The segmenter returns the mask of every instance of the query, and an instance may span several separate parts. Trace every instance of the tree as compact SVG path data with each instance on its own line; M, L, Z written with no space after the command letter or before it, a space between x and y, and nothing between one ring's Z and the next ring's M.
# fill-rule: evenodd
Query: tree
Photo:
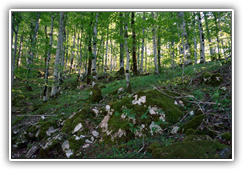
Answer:
M143 63L144 49L144 26L143 25L145 24L142 24L142 47L141 58L140 71L139 70L140 74L143 72ZM143 12L143 23L145 20L145 12Z
M97 80L98 79L96 69L96 64L97 56L96 58L97 49L96 45L97 43L97 32L98 18L99 14L97 11L95 18L95 22L93 30L93 50L92 65L92 75L93 79Z
M219 27L219 31L221 38L221 40L222 48L225 60L226 60L226 55L224 51L224 46L222 36L220 24L220 14L218 11L218 21Z
M194 11L193 13L193 17L194 15L193 22L193 31L194 39L193 37L194 41L194 50L195 60L195 64L197 64L197 46L195 34L195 30L196 18L195 19L196 16Z
M212 45L211 38L209 30L207 17L208 17L206 12L202 12L204 13L205 22L206 26L207 36L209 43L210 51L210 55L212 58L213 54L213 50Z
M200 12L198 12L198 22L199 28L200 42L200 63L204 63L205 65L205 54L204 50L205 52L204 45L204 36L203 29L202 25Z
M126 59L126 69L125 74L126 80L127 92L131 94L132 92L131 86L130 83L130 77L129 68L130 58L129 53L127 40L128 38L128 34L127 30L128 30L127 22L128 18L128 14L126 12L125 17L126 21L125 22L125 43Z
M136 50L136 39L135 26L134 17L135 19L134 15L135 16L134 12L132 12L131 21L132 32L133 44L132 53L133 63L132 67L133 65L133 74L137 76L138 75L137 66Z
M157 62L156 47L157 46L156 39L156 25L155 27L156 15L154 18L154 12L151 12L151 16L154 21L153 22L153 45L154 59L155 70L155 74L159 74L159 72Z
M51 15L51 31L49 35L50 35L50 40L48 48L47 57L46 63L45 74L45 80L44 89L43 98L43 102L46 102L47 100L47 94L48 82L49 70L49 66L51 54L52 43L53 39L53 25L54 17L52 12Z
M57 47L55 60L54 71L53 77L54 83L52 87L51 93L51 97L55 97L58 91L56 90L58 90L58 86L59 82L58 77L59 63L61 50L62 46L62 42L63 24L64 12L60 12L59 30L58 33L58 45Z

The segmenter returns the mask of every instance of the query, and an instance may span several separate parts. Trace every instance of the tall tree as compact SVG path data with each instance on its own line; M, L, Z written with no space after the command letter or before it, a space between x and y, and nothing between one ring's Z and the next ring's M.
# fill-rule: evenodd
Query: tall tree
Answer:
M92 65L92 76L96 81L98 78L96 70L96 63L97 57L96 55L97 51L97 46L96 48L97 42L97 31L98 19L99 13L97 12L95 17L95 21L93 31L93 50Z
M75 52L74 50L75 48L75 44L76 34L76 30L74 27L74 34L73 41L72 52L70 64L69 77L71 73L73 68L73 64Z
M156 26L155 22L156 20L156 16L154 16L154 12L151 13L151 14L153 21L154 19L153 24L153 45L154 59L155 70L155 74L159 74L158 66L157 62L156 47L157 46L156 39Z
M221 31L220 22L220 14L218 11L218 21L219 27L219 31L221 38L221 40L222 48L225 60L226 60L226 55L224 51L224 47L222 35Z
M134 12L132 12L131 21L132 32L133 46L132 51L133 65L132 64L133 68L133 73L134 75L138 75L137 66L136 50L136 37L135 28L135 24L134 20L135 16Z
M212 45L211 38L208 25L208 20L207 19L208 17L206 12L202 12L204 13L205 22L206 26L207 36L209 43L210 51L210 55L212 58L213 54L213 50Z
M50 36L50 40L47 53L46 67L45 70L45 80L44 89L43 98L43 102L46 102L47 100L47 94L48 84L49 68L50 59L51 55L51 51L53 38L53 25L54 17L52 12L51 14L51 31L49 35Z
M124 37L123 39L124 35L123 24L124 26L123 21L123 14L121 11L119 16L120 18L120 71L119 71L121 75L124 75Z
M58 86L59 82L58 78L59 64L61 50L62 46L62 42L63 24L64 12L60 12L60 18L59 25L58 38L56 54L55 58L54 71L53 77L54 83L52 87L51 93L51 97L55 97L58 91Z
M140 74L143 72L143 63L144 49L144 35L145 37L144 32L144 26L145 16L145 12L143 12L143 16L142 31L142 45L141 58L140 71L139 70Z
M215 12L213 12L215 24L216 32L217 40L218 54L218 59L222 58L221 57L220 52L219 41L219 37L218 36L219 30L217 24L218 26L217 21L217 15L216 17L217 13Z
M125 22L125 43L126 59L126 69L125 73L126 81L127 88L127 92L131 94L132 93L132 89L130 83L130 76L129 69L130 59L128 45L127 41L128 37L128 33L127 29L128 31L128 26L127 22L128 18L128 14L126 12L125 17L126 21Z
M205 54L204 50L205 52L204 45L204 36L203 29L202 25L200 12L198 12L198 22L199 28L200 42L200 63L204 63L205 65Z
M105 74L107 70L107 61L108 47L108 42L109 28L109 22L107 25L107 34L106 47L105 61L105 65L104 72Z
M194 42L194 50L195 64L197 64L197 44L195 35L195 31L196 17L195 12L193 12L193 17L194 15L193 22L193 28Z

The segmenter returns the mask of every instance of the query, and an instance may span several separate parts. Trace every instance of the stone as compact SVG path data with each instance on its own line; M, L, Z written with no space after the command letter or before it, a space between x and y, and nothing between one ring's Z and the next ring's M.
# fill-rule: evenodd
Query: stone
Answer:
M159 134L157 133L161 134L163 132L162 128L158 125L155 124L154 121L152 121L149 127L150 128L150 132L153 137L153 134Z
M230 157L232 153L230 148L223 148L225 149L221 150L219 154L221 158L226 158L224 159L230 158Z
M109 112L104 118L99 125L99 126L102 130L102 132L106 132L108 129L108 122L110 118Z
M121 87L121 89L120 87L117 91L118 94L122 93L125 89Z
M32 146L31 148L27 153L25 157L27 158L31 158L32 155L36 153L35 152L41 147L37 146L33 145L35 146Z
M174 126L170 133L172 134L176 134L179 128L178 126Z
M86 144L81 147L85 149L87 148L91 145L90 144Z
M86 139L85 142L89 144L90 144L94 143L88 139Z
M99 112L96 108L93 108L92 110L96 115L97 117L99 113Z
M65 143L62 144L62 149L65 153L68 159L71 155L73 155L73 153L71 149L69 149L70 145L69 146L69 141L67 140L63 142Z
M94 137L98 137L99 135L100 134L96 131L94 130L91 132Z
M50 127L49 128L46 132L47 135L50 136L51 136L51 134L56 132L58 129L54 129L54 127L52 126Z
M83 127L81 123L80 123L77 125L76 126L74 129L73 133L75 133L81 129L83 128L81 127Z
M146 96L141 96L137 101L137 97L139 96L135 95L134 97L136 98L133 100L132 99L132 104L135 105L136 104L141 105L142 103L146 103Z

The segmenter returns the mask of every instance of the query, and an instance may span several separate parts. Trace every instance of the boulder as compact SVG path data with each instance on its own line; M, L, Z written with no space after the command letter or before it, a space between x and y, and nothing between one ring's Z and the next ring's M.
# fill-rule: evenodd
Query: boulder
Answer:
M91 97L90 101L93 103L96 103L97 101L97 103L102 99L101 90L98 84L95 84L91 90Z
M219 73L214 73L204 72L201 76L201 81L206 84L214 86L218 86L223 82L223 78L221 74Z
M136 93L137 94L127 96L123 98L112 103L112 105L106 105L106 115L99 125L101 133L101 141L109 143L119 143L131 140L135 137L139 138L143 136L149 136L163 133L163 129L167 127L180 120L183 115L181 111L178 106L174 105L174 101L156 90L150 90L145 92L141 91Z

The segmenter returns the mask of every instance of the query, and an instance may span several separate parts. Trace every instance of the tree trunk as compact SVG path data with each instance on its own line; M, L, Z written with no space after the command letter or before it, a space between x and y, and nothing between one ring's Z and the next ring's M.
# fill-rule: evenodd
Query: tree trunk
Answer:
M212 58L213 54L213 50L211 42L211 39L209 31L207 17L207 13L206 12L202 12L204 13L205 22L206 26L207 36L209 43L210 51L210 55Z
M158 58L158 67L160 71L161 67L161 61L160 63L161 58L160 57L161 53L160 48L161 45L160 38L161 40L160 35L160 31L161 27L159 25L158 31L158 35L157 39L158 45L157 44Z
M200 63L204 63L205 66L205 54L204 49L205 51L204 46L204 36L203 29L202 25L201 20L200 12L198 12L198 16L199 28L200 42Z
M216 31L217 39L218 53L218 59L220 59L221 58L220 53L219 40L218 34L219 30L218 32L217 22L217 19L216 12L213 12L215 23Z
M134 12L132 12L131 22L132 32L133 46L133 51L132 49L133 53L133 66L132 71L133 69L133 74L137 76L138 74L137 67L136 52L136 37L135 28L134 23L135 25L134 20Z
M18 19L16 26L16 30L13 28L15 35L14 51L12 61L12 81L11 88L13 86L14 74L15 65L15 61L17 50L17 41L18 37L19 23L20 22ZM16 19L17 21L17 18Z
M222 36L220 24L220 14L218 11L218 21L219 27L219 31L221 38L222 50L224 55L225 61L226 59L226 55L224 51L224 46Z
M15 68L19 69L18 68L21 63L21 59L22 49L23 37L23 33L22 33L20 42L18 56L17 63L17 67Z
M90 26L88 34L89 38L88 39L88 54L89 60L88 67L87 80L87 84L90 84L91 80L91 69L93 56L92 49L92 32L93 34L92 27L92 20L90 20Z
M123 38L121 38L120 41L120 69L119 71L121 75L124 75L124 42ZM123 14L124 13L120 12L120 37L125 37L124 36L123 25Z
M109 23L107 26L107 34L106 47L106 51L105 60L105 64L104 73L106 73L107 69L107 61L108 47L108 41L109 27Z
M63 34L62 36L63 30L62 32L63 26L63 21L64 13L62 12L60 12L59 30L58 33L58 42L55 59L54 71L53 78L54 82L51 92L51 97L55 97L57 93L59 81L58 80L59 63L61 50L62 44L62 38Z
M110 50L111 54L110 55L110 73L112 73L112 58L113 60L112 55L112 40L110 38L110 47L111 45Z
M145 55L144 53L145 57L145 72L147 72L147 46L145 44Z
M69 44L68 46L69 41L68 40L69 31L67 28L66 41L66 45L67 43L66 48L66 55L65 59L66 57L65 64L65 73L64 77L66 78L67 68L68 70L67 66L68 54L68 50ZM67 19L67 24L65 25L68 25L68 14L67 16L66 14L67 17L66 21Z
M172 66L173 71L175 66L175 62L174 59L175 59L174 54L174 38L172 35L171 40L171 47L170 47L172 54L172 64L171 62ZM173 25L172 24L171 28L172 34L174 31ZM173 19L173 15L171 11L171 21ZM171 56L171 53L170 54Z
M79 81L81 74L82 60L82 38L83 30L83 26L82 24L81 32L80 41L80 45L79 43L80 47L79 45L80 49L80 57L79 64L78 75L79 73L78 77L78 81Z
M130 83L130 78L129 67L130 59L128 45L127 43L128 33L127 34L128 27L127 25L128 15L127 15L128 13L125 14L126 18L125 31L125 43L126 59L126 69L125 73L127 88L127 92L131 94L132 94L132 91Z
M64 63L65 46L64 46L63 42L65 42L66 36L65 26L66 24L65 19L62 20L64 20L63 23L62 28L63 26L62 31L64 32L62 32L61 47L61 53L60 51L61 59L61 65L59 73L59 77L60 83L63 83L63 77Z
M98 78L96 70L96 63L97 57L96 55L97 49L96 45L97 47L97 32L98 18L99 14L97 11L95 18L96 22L95 20L93 31L93 49L92 64L92 76L96 81Z
M46 102L47 100L47 93L48 85L47 87L48 83L49 69L49 65L51 53L52 44L53 36L53 20L54 22L53 12L51 15L51 33L49 34L50 36L50 40L48 48L47 57L46 65L45 74L45 80L43 98L43 102Z
M73 63L75 51L73 50L75 47L76 31L74 27L74 36L73 40L72 53L70 64L69 77L71 73L73 68Z
M156 26L157 25L153 24L153 44L154 58L155 72L155 74L159 74L159 72L157 62L156 47L157 46L156 41ZM154 21L155 19L154 23L156 20L156 15L154 18L154 13L152 12L151 14Z
M78 51L79 47L79 33L77 39L76 52L76 56L75 69L75 75L77 73L77 69L78 57L79 57L78 53L79 49Z
M194 11L193 13L194 17L193 21L193 25L194 29L193 28L194 40L194 50L195 60L195 64L197 64L197 46L195 34L195 30L196 18L195 19L196 16Z
M140 71L139 70L140 74L143 72L143 60L144 56L143 58L144 54L144 27L142 23L142 45L141 58ZM143 12L143 21L145 21L145 12Z

